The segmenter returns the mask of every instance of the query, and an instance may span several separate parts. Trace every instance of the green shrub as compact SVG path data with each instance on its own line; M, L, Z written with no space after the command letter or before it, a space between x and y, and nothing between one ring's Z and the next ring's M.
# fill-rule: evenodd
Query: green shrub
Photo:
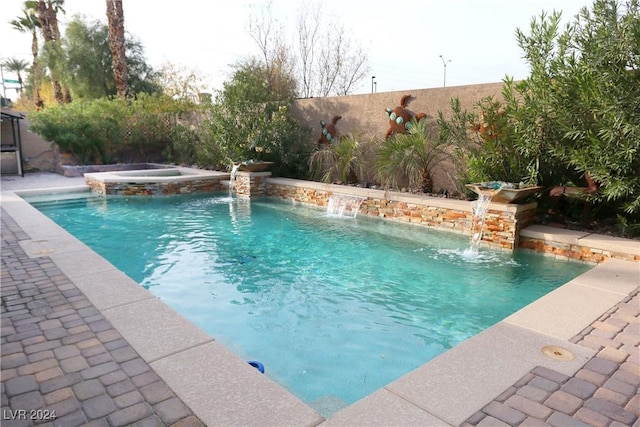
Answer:
M640 60L638 54L640 43L640 5L639 1L595 0L591 8L583 8L572 23L561 30L559 14L543 15L532 21L529 35L517 30L518 41L531 67L531 77L517 83L510 83L505 92L508 107L513 113L513 124L519 150L533 160L538 160L547 167L540 167L539 180L544 185L561 185L588 173L600 187L594 198L595 205L605 206L604 212L616 211L633 223L637 223L640 209ZM563 165L565 181L550 181L558 176L553 169L556 165Z
M68 104L54 106L29 115L31 125L30 129L45 139L58 145L63 152L73 154L81 164L100 163L113 155L113 142L121 139L118 123L122 121L117 109L111 108L110 101L104 99L93 101L79 101Z
M529 34L516 30L518 42L531 69L530 77L518 82L506 77L502 103L487 98L478 104L479 114L453 109L453 118L443 123L452 129L461 129L455 125L464 122L469 124L469 132L458 132L455 136L463 147L466 143L467 171L460 176L468 182L490 180L521 181L542 186L546 189L537 196L543 212L547 210L549 188L561 185L586 186L585 174L589 174L598 185L598 192L567 206L565 213L582 212L585 201L590 204L591 220L606 221L617 216L620 227L628 232L637 228L640 209L640 70L638 51L640 44L640 5L639 1L595 0L591 9L583 8L572 23L561 29L559 13L543 14L532 20Z
M273 161L274 165L271 169L274 175L302 178L306 176L306 160L311 150L309 129L302 126L291 116L289 103L276 101L260 103L233 103L225 100L221 103L211 104L198 129L198 144L196 148L196 159L200 166L215 169L227 169L235 162L250 160Z
M159 161L162 153L177 133L174 130L178 122L194 106L162 96L142 95L134 99L112 98L103 98L89 101L81 100L66 104L57 105L30 114L31 130L49 141L58 145L62 152L72 153L81 164L92 164L145 161Z

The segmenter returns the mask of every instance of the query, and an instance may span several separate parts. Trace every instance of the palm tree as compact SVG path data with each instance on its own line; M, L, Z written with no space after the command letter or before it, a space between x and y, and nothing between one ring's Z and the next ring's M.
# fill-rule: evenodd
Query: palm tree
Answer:
M22 72L28 69L28 63L24 60L12 58L5 61L2 65L8 69L8 70L16 73L18 77L18 80L20 88L20 94L23 90L23 85Z
M397 186L400 178L404 176L408 179L410 188L424 192L431 192L433 185L432 179L435 169L441 162L452 159L450 143L444 138L434 137L431 131L432 124L428 119L414 120L407 134L394 134L385 142L379 150L376 165L379 177L386 186Z
M376 147L378 142L373 139L369 141L363 141L360 135L356 133L343 136L334 144L329 147L316 149L311 155L309 159L309 168L313 179L329 183L338 182L345 184L352 184L356 183L360 180L366 180L368 171L367 168L369 160Z
M39 61L38 62L39 48L37 31L40 26L39 22L36 16L35 1L26 1L24 9L22 11L23 15L14 20L10 21L10 24L18 31L25 33L29 32L32 36L32 44L31 48L33 59L31 70L32 77L31 82L33 86L33 101L36 106L40 107L42 103L40 95L40 78L41 80Z
M128 92L128 69L126 59L126 45L124 27L124 17L122 4L122 0L106 0L109 32L109 44L112 56L112 66L114 74L116 89L118 96L125 97Z
M60 47L60 34L57 17L58 12L66 13L63 8L64 0L37 0L39 1L32 0L25 3L35 4L36 15L42 31L45 42L45 46L53 52L50 60L53 64L49 63L49 68L52 74L52 84L54 91L54 97L58 103L70 102L70 97L68 91L63 91L60 81L59 71L57 65L61 59L59 56L61 51Z

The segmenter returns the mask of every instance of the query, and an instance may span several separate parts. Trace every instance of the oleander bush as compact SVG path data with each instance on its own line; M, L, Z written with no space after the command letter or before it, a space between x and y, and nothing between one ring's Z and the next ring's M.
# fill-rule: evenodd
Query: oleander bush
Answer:
M528 34L518 29L516 33L518 42L531 69L530 77L518 82L506 77L502 101L487 99L480 102L474 112L453 109L452 117L444 124L453 129L460 128L459 123L466 123L468 132L458 132L459 145L470 147L466 154L468 168L463 177L471 181L498 180L524 182L543 186L546 190L538 195L542 209L548 205L548 189L560 185L586 186L585 175L589 174L599 187L597 193L576 200L574 205L590 204L592 219L600 223L614 217L626 234L636 234L640 223L640 41L640 1L596 0L590 9L585 6L567 27L560 26L561 13L545 14L533 19Z
M296 178L304 178L308 176L307 161L311 148L309 129L301 125L291 114L291 104L294 94L291 90L276 91L271 89L268 69L253 60L238 65L232 79L223 84L223 89L217 93L216 100L205 108L203 119L198 127L199 142L196 148L196 157L198 165L211 169L229 169L234 162L240 162L249 160L270 161L275 162L271 170L274 175Z
M80 164L103 164L123 162L160 161L162 151L166 152L177 140L182 135L177 129L181 119L194 107L171 98L158 95L140 95L135 98L103 98L92 100L80 100L67 104L59 104L29 114L30 129L52 143L57 144L62 152L72 154Z

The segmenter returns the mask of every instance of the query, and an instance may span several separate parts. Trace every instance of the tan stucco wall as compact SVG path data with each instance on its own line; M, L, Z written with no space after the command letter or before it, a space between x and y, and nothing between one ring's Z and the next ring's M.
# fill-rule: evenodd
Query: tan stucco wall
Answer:
M292 109L294 117L311 128L315 139L319 138L321 130L320 121L330 122L335 115L343 116L337 125L338 131L345 134L358 132L363 135L378 136L383 139L390 124L386 112L387 107L393 108L399 105L401 97L407 94L413 95L408 104L408 109L416 113L424 113L436 119L440 110L447 116L450 110L449 103L451 98L459 97L463 109L473 110L474 106L483 98L491 95L502 101L501 91L504 85L500 82L485 84L423 89L334 97L299 99L294 102Z
M407 94L413 95L407 107L415 113L424 113L433 118L437 118L439 110L448 115L450 110L449 102L452 97L459 97L462 108L470 110L483 98L491 95L501 100L502 82L485 84L386 92L335 97L300 99L294 101L292 108L293 115L303 124L311 128L314 141L318 139L321 131L320 120L330 122L334 116L341 114L342 118L336 126L341 134L358 133L364 138L377 137L382 139L387 131L389 122L385 111L387 107L393 108L399 105L401 97ZM50 143L28 130L29 126L28 117L20 121L23 153L23 158L27 160L24 165L24 170L56 171L55 157ZM435 189L451 187L448 179L435 177ZM2 123L2 139L11 138L11 128Z

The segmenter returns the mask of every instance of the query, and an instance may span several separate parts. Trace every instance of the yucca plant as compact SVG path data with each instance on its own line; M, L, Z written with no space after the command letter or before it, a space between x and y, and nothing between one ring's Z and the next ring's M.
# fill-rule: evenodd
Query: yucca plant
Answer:
M378 152L376 163L377 176L386 187L397 187L401 177L408 179L410 189L425 192L432 192L433 188L432 178L437 165L446 160L453 160L450 148L451 143L445 138L431 132L432 123L425 119L418 121L414 119L410 128L406 134L395 134L382 144Z

